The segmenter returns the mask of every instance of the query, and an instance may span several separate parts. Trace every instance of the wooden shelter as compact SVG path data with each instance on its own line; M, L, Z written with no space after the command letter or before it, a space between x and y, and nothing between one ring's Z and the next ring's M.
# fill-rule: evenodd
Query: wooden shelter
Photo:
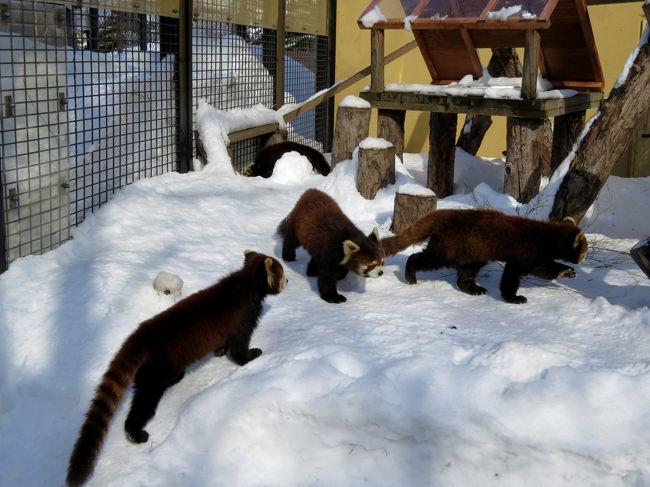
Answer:
M378 108L380 121L386 118L395 119L395 110L416 110L432 112L430 145L449 147L449 138L455 138L457 113L508 116L508 143L505 190L524 202L535 194L536 162L527 160L540 151L535 138L546 118L555 117L554 145L565 149L572 146L584 122L585 111L598 105L603 95L604 82L585 0L373 0L358 20L359 27L371 29L371 91L360 93L362 97ZM488 98L481 95L457 95L384 89L384 30L411 29L431 77L431 83L442 85L459 80L469 74L479 79L484 72L477 53L477 48L524 48L524 60L520 99ZM453 181L453 142L450 149L430 151L428 186L441 197L450 194ZM538 72L557 89L571 89L579 91L574 96L550 98L537 96ZM514 152L510 147L521 147Z

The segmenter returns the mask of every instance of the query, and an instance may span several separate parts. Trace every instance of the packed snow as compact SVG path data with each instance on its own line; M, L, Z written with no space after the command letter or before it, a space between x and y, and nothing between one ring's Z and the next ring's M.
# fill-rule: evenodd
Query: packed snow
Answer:
M339 105L339 108L344 107L348 108L365 109L371 109L371 104L366 100L357 96L351 95L346 95Z
M373 137L367 137L359 143L358 147L362 149L387 149L393 147L393 144L387 140L383 138Z
M299 249L296 262L283 263L290 283L282 294L268 298L251 346L263 348L263 356L240 368L225 358L210 357L191 367L183 380L167 391L147 429L152 436L146 445L132 445L122 432L129 399L119 406L89 486L361 486L650 486L650 282L631 260L628 250L650 231L646 210L650 203L650 178L629 180L611 177L584 225L590 242L590 255L577 269L577 278L551 282L527 277L520 291L530 299L524 306L502 302L497 288L503 265L491 262L477 278L489 291L486 296L469 296L458 291L453 270L420 273L418 285L408 286L403 279L405 259L414 247L386 260L383 277L367 280L350 274L337 285L348 302L334 305L319 299L315 279L304 276L309 256ZM173 304L174 297L157 293L151 284L161 270L182 277L184 297L241 267L245 248L281 257L281 242L274 230L306 188L319 188L333 196L348 216L367 234L375 227L388 236L395 190L406 184L423 186L427 156L408 154L396 166L396 182L367 201L355 189L357 158L340 162L326 178L305 169L296 153L284 156L270 179L241 177L231 169L216 117L198 118L209 161L203 170L186 174L169 173L133 183L74 230L74 239L47 254L19 259L0 278L0 437L0 485L62 485L69 455L95 387L120 344L139 323ZM512 214L531 211L500 192L504 161L480 159L456 152L456 194L438 201L438 208L495 207Z

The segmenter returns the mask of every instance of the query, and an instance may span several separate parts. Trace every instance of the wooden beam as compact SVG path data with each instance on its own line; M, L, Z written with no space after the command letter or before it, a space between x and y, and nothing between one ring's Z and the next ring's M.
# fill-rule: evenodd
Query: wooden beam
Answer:
M515 99L492 99L479 96L454 96L424 93L404 92L385 92L378 93L361 92L359 96L368 101L375 107L380 108L445 113L464 113L527 118L547 118L597 107L602 99L604 94L598 92L580 93L568 98L557 98L525 100Z
M384 87L384 31L379 29L371 29L371 83L370 88L371 92L378 92L383 91Z
M294 109L286 113L283 117L285 122L290 122L302 114L323 102L352 85L368 76L371 72L371 66L367 66L351 76L339 82L303 103ZM417 47L417 42L414 40L399 48L386 56L385 55L384 64L387 64L397 59L403 55Z
M229 133L228 137L230 145L234 143L276 131L279 127L279 124L276 122L240 130Z
M528 30L526 34L522 80L521 95L524 100L530 100L536 98L537 90L537 79L539 67L540 49L540 35L538 31L534 30Z

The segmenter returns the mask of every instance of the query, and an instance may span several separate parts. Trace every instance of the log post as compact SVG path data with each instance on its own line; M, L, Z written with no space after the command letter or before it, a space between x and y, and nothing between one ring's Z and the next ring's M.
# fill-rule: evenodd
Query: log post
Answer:
M429 151L427 171L427 187L435 192L438 197L443 198L453 194L454 168L455 154L455 141L457 122L457 114L453 113L439 113L431 112L430 116L429 147Z
M371 29L371 80L370 91L374 93L383 91L384 85L384 30L380 29Z
M390 229L393 233L398 234L405 230L411 224L415 222L423 216L435 210L437 206L437 198L434 192L429 189L413 184L407 184L399 187L395 195L393 219Z
M541 170L544 154L548 153L548 149L541 136L545 128L545 121L541 119L530 119L507 117L507 150L504 185L503 192L512 196L520 202L529 202L538 192L541 179Z
M359 152L358 156L359 160L356 185L359 192L365 199L374 199L378 190L390 184L394 184L395 180L395 150L393 145L389 142L383 139L368 137L359 144Z
M380 109L378 111L377 132L377 136L386 140L392 143L395 149L395 154L403 163L404 141L404 127L406 110Z
M553 129L551 164L551 170L554 171L562 162L571 151L574 145L577 141L585 125L585 117L586 111L582 110L577 112L555 117Z
M371 105L363 99L348 95L338 107L332 147L331 167L334 168L338 162L352 158L352 153L359 143L368 136L371 114Z
M536 98L537 90L537 76L539 67L540 51L540 33L536 30L530 29L526 31L523 69L522 80L521 95L524 100L531 100Z

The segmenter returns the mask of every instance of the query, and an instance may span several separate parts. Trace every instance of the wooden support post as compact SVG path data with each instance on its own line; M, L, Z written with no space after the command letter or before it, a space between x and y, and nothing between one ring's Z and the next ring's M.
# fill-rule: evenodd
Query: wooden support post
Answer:
M371 78L370 91L374 93L383 91L384 85L384 30L380 29L371 29Z
M586 111L582 110L577 112L555 117L553 129L553 139L551 162L551 170L554 171L562 162L571 151L574 145L577 141L585 126L585 117Z
M352 158L352 153L358 144L368 136L371 114L371 108L369 104L367 108L362 108L343 106L339 106L336 116L336 121L332 146L331 166L333 169L338 162Z
M536 30L530 29L526 31L523 71L521 93L523 100L535 99L537 91L537 78L539 66L540 54L540 33Z
M427 172L427 187L433 190L440 199L453 194L454 167L455 155L455 141L457 122L457 114L453 113L439 113L431 112L430 117L429 148L429 152Z
M638 242L630 251L630 253L633 259L637 264L644 272L649 279L650 277L650 237L647 237Z
M404 127L406 110L378 109L377 136L386 140L392 143L395 149L395 154L403 163L404 141Z
M543 143L544 119L529 119L509 117L507 121L507 150L504 187L503 192L512 196L518 201L525 203L529 201L538 193L541 176L542 161L544 154L549 149Z
M371 144L363 144L370 139L365 139L359 146L359 162L356 185L359 192L365 199L374 199L378 190L390 184L394 184L395 180L395 150L393 145L382 139L373 139L380 142L376 147Z
M647 0L644 2L643 9L644 13L646 18L647 24L650 25L650 2L648 2Z
M405 230L410 224L414 223L423 216L435 210L437 206L437 198L434 192L420 186L418 191L414 191L409 187L414 185L406 185L399 188L395 195L393 219L390 229L393 233L398 234Z

